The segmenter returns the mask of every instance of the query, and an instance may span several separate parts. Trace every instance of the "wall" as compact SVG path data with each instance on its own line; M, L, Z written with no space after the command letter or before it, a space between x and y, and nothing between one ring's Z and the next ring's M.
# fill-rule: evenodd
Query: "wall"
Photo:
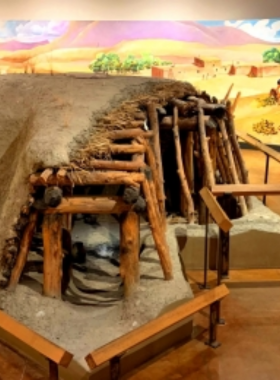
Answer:
M246 19L276 18L280 16L279 0L250 0L246 1L242 0L198 0L194 1L184 0L177 0L160 2L148 0L100 0L96 1L92 0L9 0L0 0L1 20L40 19L93 20L167 20L201 20L205 19L209 20L226 19Z

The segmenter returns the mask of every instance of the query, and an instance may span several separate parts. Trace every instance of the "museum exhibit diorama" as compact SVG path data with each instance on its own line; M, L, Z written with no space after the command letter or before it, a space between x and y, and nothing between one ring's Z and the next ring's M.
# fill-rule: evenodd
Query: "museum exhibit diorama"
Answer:
M209 336L206 343L213 349L218 348L217 325L223 324L222 301L230 292L223 281L230 278L230 269L279 268L280 217L266 206L266 196L280 196L280 184L268 184L270 159L280 163L279 145L280 51L278 40L280 33L280 19L267 20L209 21L8 21L1 24L0 61L1 130L0 151L0 284L0 338L41 365L48 366L49 379L118 379L175 344L192 338L194 314L209 307ZM249 145L266 156L266 165L262 184L251 183L243 152ZM188 275L189 269L203 272L199 293L194 296ZM209 271L216 274L214 283L208 279Z

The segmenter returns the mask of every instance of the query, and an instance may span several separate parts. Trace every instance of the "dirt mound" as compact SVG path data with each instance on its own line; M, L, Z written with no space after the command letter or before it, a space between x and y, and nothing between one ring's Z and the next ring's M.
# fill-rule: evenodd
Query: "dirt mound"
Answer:
M29 190L27 181L30 174L36 170L51 167L70 166L72 157L79 155L85 155L85 146L88 150L87 155L100 150L102 132L104 141L108 144L104 127L101 116L114 109L111 115L126 120L130 119L130 113L142 102L147 100L147 93L155 97L158 91L158 102L165 103L167 95L173 96L191 86L167 81L160 83L171 83L170 89L154 86L159 83L159 79L130 77L79 78L74 76L18 75L0 76L0 97L2 108L0 122L0 218L1 222L0 237L0 257L7 240L18 243L20 237L14 228L21 209L27 200ZM130 104L124 100L135 98Z

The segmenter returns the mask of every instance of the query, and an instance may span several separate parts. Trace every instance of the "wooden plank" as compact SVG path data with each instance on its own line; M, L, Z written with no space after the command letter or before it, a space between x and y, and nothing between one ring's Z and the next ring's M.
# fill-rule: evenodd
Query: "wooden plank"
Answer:
M38 352L46 358L66 368L68 367L73 357L73 355L67 351L46 339L22 324L17 321L5 313L0 310L0 328L26 345L34 350Z
M221 196L225 194L230 194L238 196L241 195L279 195L280 193L280 184L229 184L227 185L214 185L211 189L212 194L215 196Z
M54 214L58 213L61 214L68 213L75 214L79 213L86 214L120 214L131 210L132 206L124 202L121 197L109 197L95 196L91 197L87 196L82 196L78 197L72 196L74 197L64 197L59 205L55 208L49 208L45 210L45 214Z
M92 352L85 357L86 362L91 370L117 356L121 354L154 336L172 326L173 326L196 313L200 310L217 301L223 298L229 294L228 288L223 284L222 285L203 293L197 297L183 305L180 306L171 311L167 312L159 317L119 338L104 346Z
M241 139L257 149L268 155L272 158L278 162L280 162L280 153L269 147L248 134L241 131L236 131L236 135Z
M204 188L200 190L200 195L208 208L210 213L217 224L224 232L228 232L233 226L232 222L230 220L222 208L216 200L213 195L207 187L204 187Z

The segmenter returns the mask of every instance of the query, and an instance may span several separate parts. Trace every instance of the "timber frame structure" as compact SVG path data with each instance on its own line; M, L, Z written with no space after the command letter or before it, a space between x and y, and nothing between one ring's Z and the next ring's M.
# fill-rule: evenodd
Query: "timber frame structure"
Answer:
M199 191L205 186L211 189L217 184L248 184L248 174L238 144L234 123L234 114L240 94L239 92L232 105L228 100L233 86L230 87L224 98L220 101L204 92L200 93L188 83L169 81L154 87L150 94L139 95L123 104L100 119L93 135L87 146L81 149L68 166L44 169L32 174L29 179L30 189L30 198L27 204L23 207L21 216L26 220L22 229L19 244L8 243L3 254L11 265L8 271L9 289L14 289L19 281L24 269L34 233L39 227L39 218L43 216L42 232L44 251L43 273L44 277L43 292L46 296L60 298L62 292L66 289L69 275L62 270L64 257L71 252L71 243L66 248L62 240L62 229L71 231L72 224L71 215L79 213L119 215L120 231L120 274L124 284L125 296L130 296L139 279L140 224L139 213L146 212L165 280L171 280L173 276L171 259L165 233L167 227L165 206L166 196L163 154L165 147L174 146L174 162L180 185L181 211L189 223L195 223L195 209L203 220L205 209L201 209L204 203L200 202ZM111 196L78 196L74 194L75 187L97 186L121 185L124 189L121 195ZM244 197L241 193L238 197L238 204L242 215L246 214L251 207L250 197ZM12 248L16 254L11 258ZM167 136L164 143L163 133Z

